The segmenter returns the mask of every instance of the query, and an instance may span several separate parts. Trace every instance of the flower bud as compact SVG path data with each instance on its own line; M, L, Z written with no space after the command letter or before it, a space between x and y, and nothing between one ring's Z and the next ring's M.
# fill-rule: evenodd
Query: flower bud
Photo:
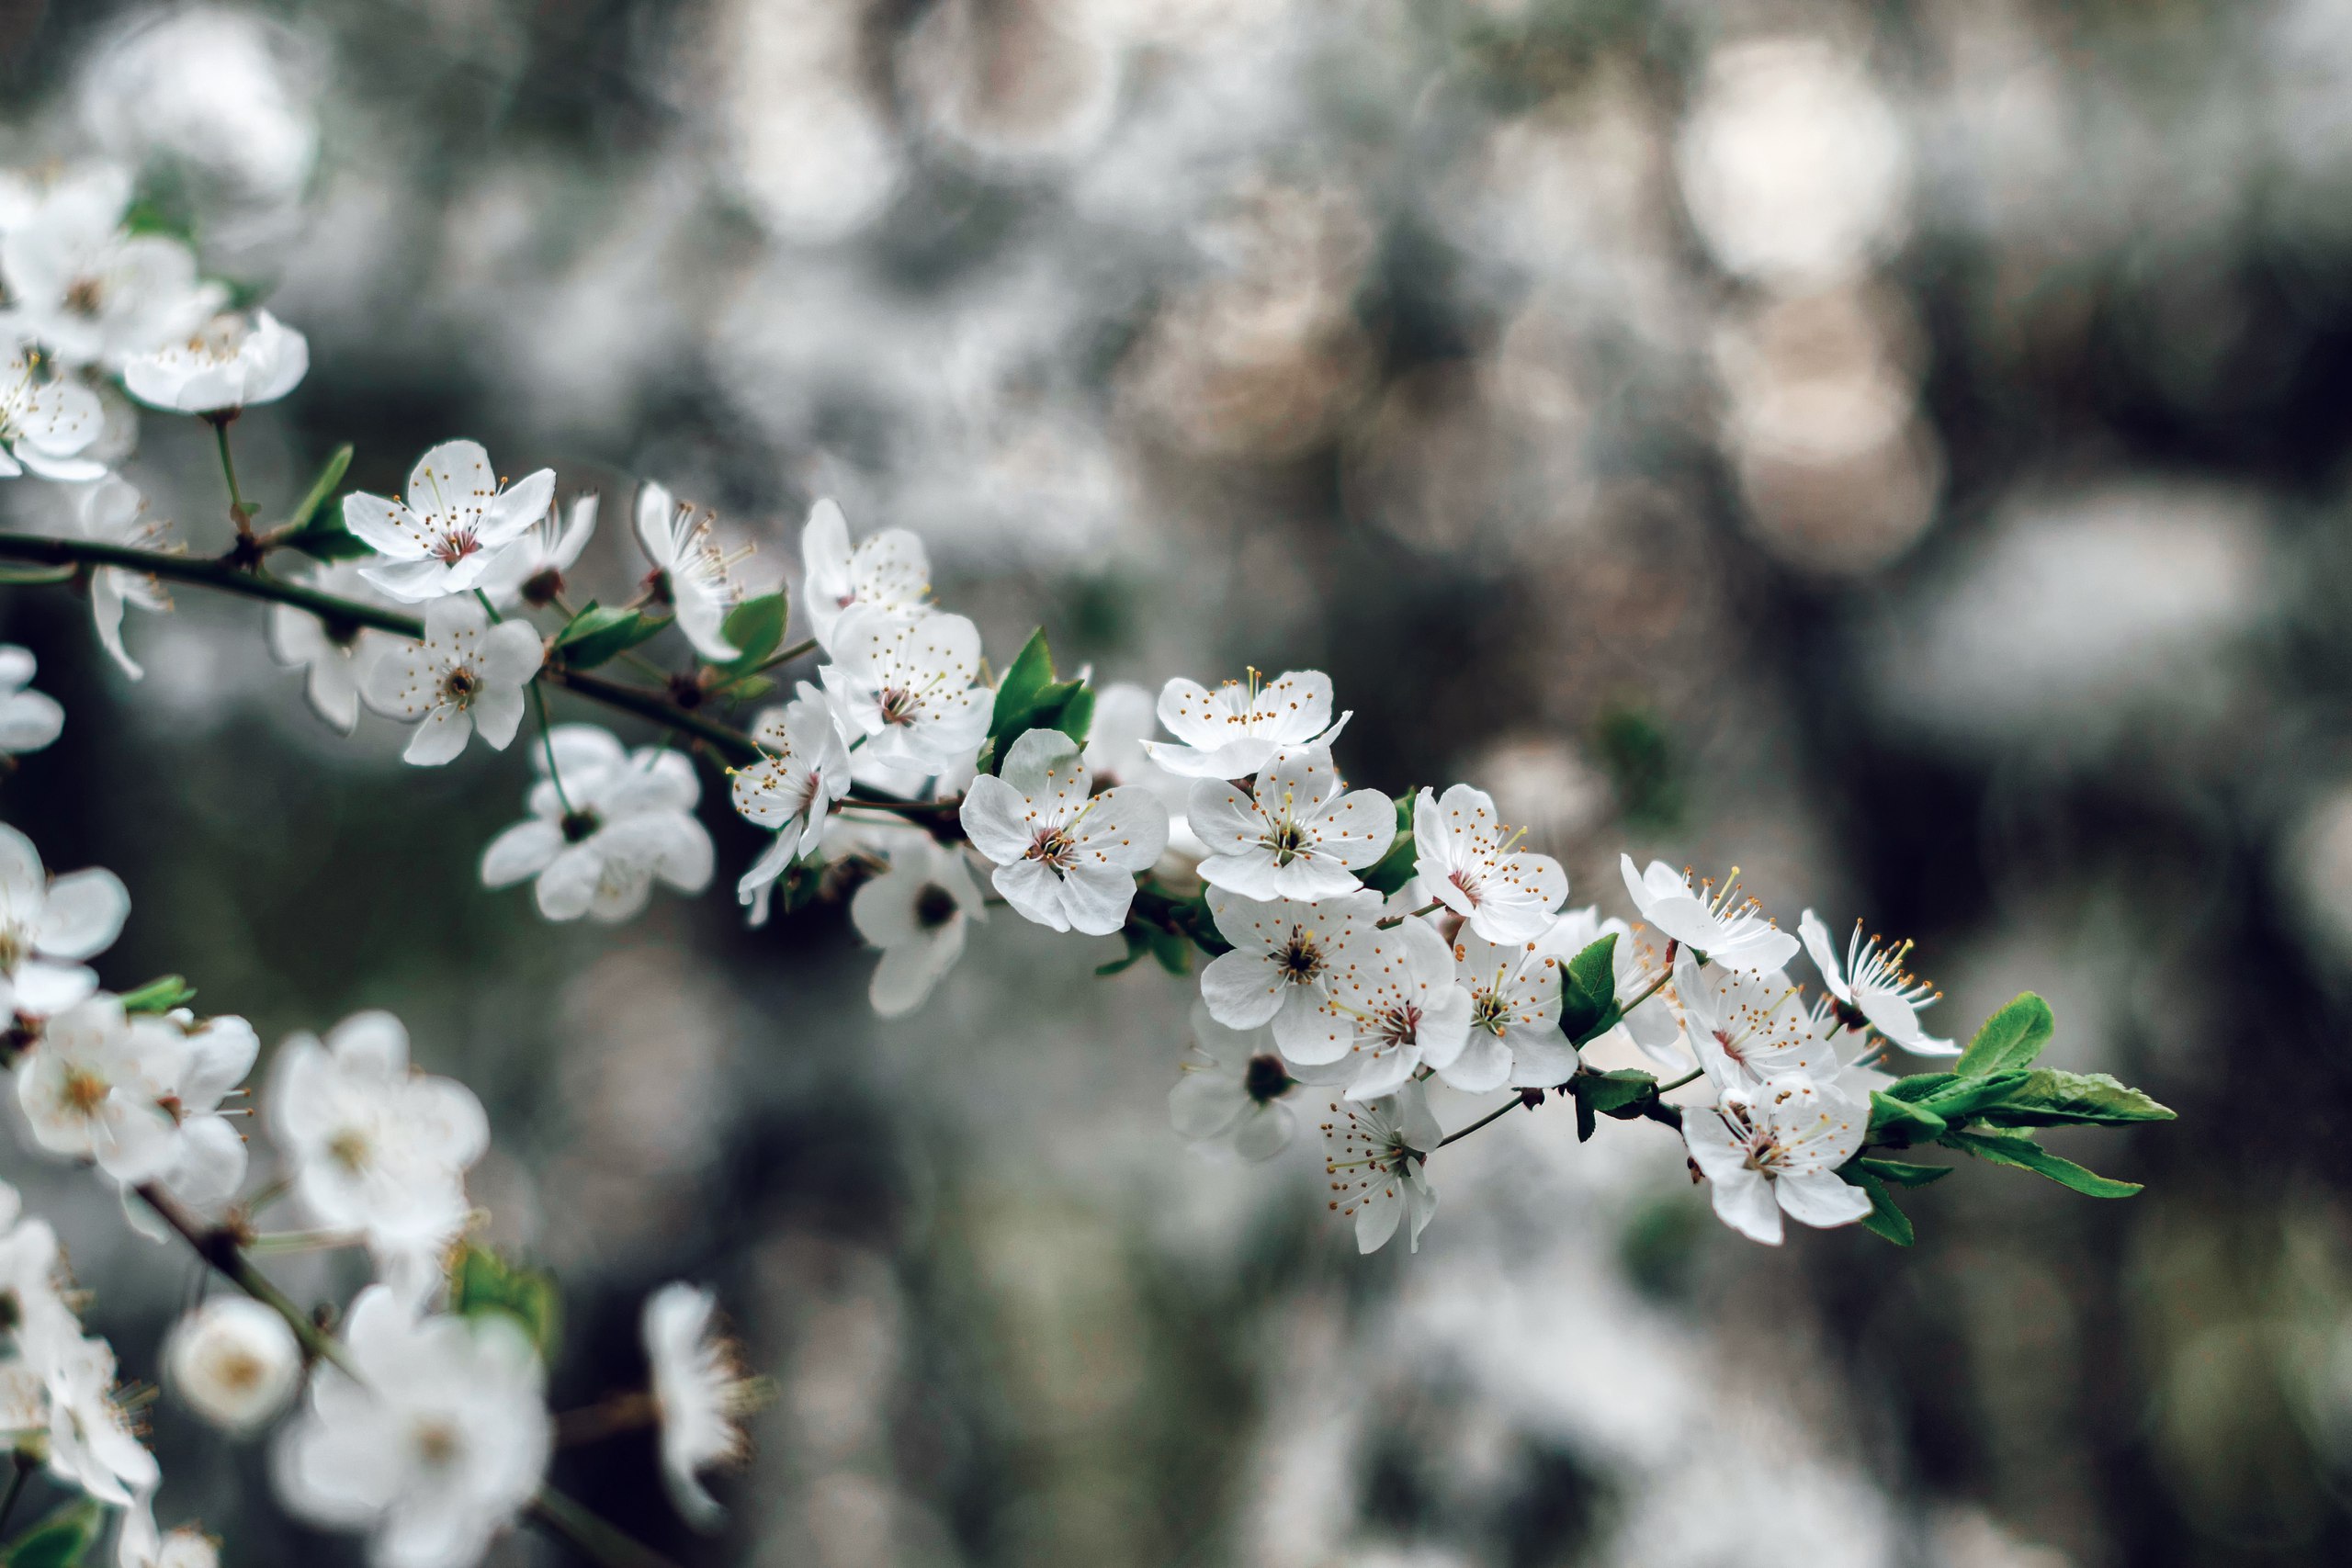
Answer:
M206 1421L232 1434L252 1431L268 1421L285 1406L300 1381L302 1360L291 1329L275 1311L244 1297L220 1297L209 1302L183 1318L174 1330L165 1353L166 1371L175 1393Z

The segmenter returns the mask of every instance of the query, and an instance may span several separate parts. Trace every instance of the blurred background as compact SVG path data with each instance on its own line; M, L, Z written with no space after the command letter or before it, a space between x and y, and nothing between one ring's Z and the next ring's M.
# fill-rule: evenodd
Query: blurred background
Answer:
M111 865L135 897L109 985L176 970L271 1041L384 1005L491 1106L497 1149L472 1183L494 1238L560 1270L568 1312L558 1407L641 1380L636 1306L666 1278L715 1282L778 1394L717 1541L675 1523L640 1438L562 1453L558 1478L685 1563L1483 1568L2024 1568L2341 1562L2352 1543L2352 524L2338 453L2352 399L2352 8L2324 0L297 0L243 7L0 4L0 158L131 160L209 262L311 335L309 382L236 427L246 492L281 508L345 439L358 487L390 491L427 444L462 434L606 505L581 580L609 598L642 572L622 524L637 475L716 507L769 583L791 575L809 501L925 536L943 602L977 618L1001 663L1035 623L1105 680L1328 668L1354 716L1340 761L1383 789L1471 778L1613 913L1619 849L1744 873L1771 909L1917 937L1950 1034L2027 987L2053 1001L2063 1066L2120 1073L2181 1111L2177 1126L2053 1145L2149 1191L2106 1204L1989 1166L1913 1197L1914 1250L1849 1229L1760 1250L1715 1224L1662 1129L1613 1122L1581 1147L1565 1109L1512 1117L1431 1164L1444 1204L1419 1253L1356 1258L1305 1140L1267 1168L1202 1160L1167 1127L1189 989L1000 913L922 1012L883 1024L864 1002L869 962L836 906L745 931L723 889L614 929L560 929L474 881L481 847L522 809L520 751L411 771L388 724L336 737L266 652L259 610L192 592L129 630L148 678L124 681L65 594L11 590L0 615L71 714L64 739L0 784L0 805L57 866ZM155 1269L95 1181L9 1153L0 1169L60 1222L102 1328L142 1377L194 1268ZM153 1413L167 1522L198 1514L237 1562L356 1562L354 1542L300 1532L266 1499L260 1450L215 1440L167 1398ZM147 414L130 473L198 549L226 544L225 502L200 424ZM9 526L47 526L60 492L28 481L0 491ZM724 882L760 847L709 791ZM285 1264L298 1294L349 1291L350 1258ZM565 1561L522 1535L495 1562Z

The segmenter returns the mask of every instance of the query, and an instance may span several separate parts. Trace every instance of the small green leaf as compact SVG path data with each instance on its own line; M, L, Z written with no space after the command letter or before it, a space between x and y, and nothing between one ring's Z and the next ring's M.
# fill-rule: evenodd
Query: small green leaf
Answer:
M1962 1077L1981 1077L2029 1067L2050 1040L2054 1029L2054 1019L2046 1002L2033 992L2023 993L1986 1020L1955 1065L1955 1071Z
M345 478L354 455L354 446L345 444L330 456L320 470L309 491L288 516L286 525L298 533L309 530L314 518ZM330 525L338 533L344 533L339 521L331 521Z
M1396 802L1397 823L1396 833L1382 858L1358 875L1363 885L1385 896L1394 895L1417 874L1417 848L1412 821L1412 795L1410 791Z
M1900 1247L1912 1247L1916 1238L1912 1223L1895 1203L1884 1179L1866 1167L1878 1162L1850 1162L1835 1172L1842 1180L1863 1190L1871 1200L1871 1211L1860 1221L1865 1229Z
M575 615L555 637L553 648L566 664L574 669L593 668L650 638L670 624L666 618L650 618L628 608L606 608L593 601Z
M1582 1045L1612 1029L1621 1017L1615 996L1614 951L1617 936L1612 931L1585 947L1569 963L1564 983L1560 1028L1576 1044Z
M468 1316L502 1312L519 1323L537 1348L543 1362L552 1362L560 1331L560 1303L553 1273L519 1265L471 1242L462 1245L450 1273L450 1310Z
M1596 1111L1593 1103L1583 1095L1576 1095L1575 1100L1575 1115L1577 1139L1579 1143L1589 1141L1597 1130Z
M1889 1183L1907 1187L1924 1187L1951 1175L1955 1168L1948 1166L1928 1166L1880 1158L1864 1156L1854 1162L1862 1170Z
M6 1568L76 1568L97 1538L103 1516L97 1503L86 1498L54 1511L28 1530L6 1549Z
M1873 1091L1871 1096L1871 1116L1869 1131L1870 1141L1899 1147L1917 1143L1931 1142L1948 1130L1945 1121L1933 1111L1909 1104L1884 1092Z
M51 566L10 562L0 565L0 584L14 585L50 585L68 581L79 569L72 562Z
M2000 1104L2023 1085L2030 1075L2023 1072L2008 1072L1984 1077L1957 1077L1919 1102L1918 1108L1931 1112L1956 1125L1978 1113L1985 1108Z
M1009 750L1011 739L1028 726L1027 720L1040 693L1053 682L1053 666L1046 633L1040 627L1034 632L999 684L992 712L991 733L1002 739L1000 753Z
M726 664L728 669L748 674L767 660L782 643L788 621L788 603L785 594L778 592L745 600L730 610L722 624L722 637L739 650L737 658Z
M1892 1098L1910 1103L1920 1103L1944 1089L1956 1080L1956 1075L1948 1072L1915 1075L1899 1079L1883 1091Z
M1655 1096L1658 1082L1652 1074L1634 1069L1621 1069L1605 1072L1578 1071L1564 1087L1595 1112L1615 1116L1629 1111L1637 1115L1639 1106Z
M2175 1113L2139 1090L2130 1088L2106 1074L2082 1075L2052 1069L2034 1069L1999 1100L1978 1111L1976 1119L1995 1126L2045 1126L2065 1124L2100 1124L2116 1125L2175 1120Z
M180 975L167 975L152 980L120 996L119 999L125 1012L161 1014L187 1004L198 994Z
M1053 725L1083 748L1089 739L1096 705L1095 693L1091 686L1080 683L1064 703Z
M2142 1190L2142 1185L2104 1178L2078 1165L2048 1153L2031 1139L2017 1134L1986 1132L1951 1132L1938 1141L1945 1146L1957 1148L1990 1161L2032 1171L2087 1196L2107 1199L2127 1198Z

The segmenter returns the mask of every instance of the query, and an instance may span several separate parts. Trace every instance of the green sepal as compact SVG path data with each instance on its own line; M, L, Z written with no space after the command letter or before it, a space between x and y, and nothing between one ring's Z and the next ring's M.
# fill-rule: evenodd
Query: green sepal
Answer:
M1579 1047L1615 1027L1623 1016L1615 996L1614 948L1618 937L1612 931L1585 947L1569 962L1564 977L1561 1030Z
M354 457L354 446L347 442L332 454L322 466L309 490L287 519L287 526L297 533L309 529L321 509L339 487ZM337 520L331 525L338 532L344 532Z
M1413 829L1413 791L1395 801L1397 823L1394 838L1380 860L1358 874L1364 886L1385 896L1393 896L1417 874L1417 842Z
M1595 1112L1626 1121L1639 1116L1645 1104L1656 1098L1658 1081L1652 1074L1635 1069L1620 1069L1604 1072L1579 1071L1561 1087Z
M1987 1019L1954 1066L1954 1072L1962 1077L1979 1077L2030 1067L2052 1037L2055 1020L2047 1003L2036 994L2026 991Z
M2175 1112L2141 1091L2125 1086L2107 1074L2082 1075L2053 1069L2034 1069L1999 1100L1977 1111L1975 1119L1991 1125L2007 1127L2075 1124L2121 1125L2175 1120Z
M1886 1179L1868 1167L1887 1162L1854 1161L1838 1168L1836 1174L1848 1184L1862 1190L1871 1199L1871 1209L1860 1222L1865 1229L1900 1247L1911 1247L1917 1237L1912 1223L1894 1201Z
M30 586L51 585L70 581L79 569L75 564L70 562L52 566L10 562L0 564L0 584Z
M120 995L119 1000L125 1012L162 1014L186 1005L197 995L196 989L187 985L184 976L166 974Z
M1853 1163L1860 1169L1890 1184L1906 1187L1924 1187L1951 1175L1955 1168L1948 1166L1928 1166L1862 1156Z
M74 1568L82 1562L98 1537L104 1515L96 1501L85 1498L57 1509L27 1530L6 1548L6 1568Z
M1884 1091L1873 1091L1871 1096L1871 1119L1868 1134L1871 1142L1898 1147L1932 1141L1947 1132L1947 1122L1935 1112L1908 1103Z
M593 601L578 612L557 635L551 647L568 667L578 669L593 668L652 637L670 624L669 619L648 617L636 611L618 607L607 608Z
M721 636L740 652L721 668L748 676L780 648L788 622L788 601L784 593L777 592L744 600L729 611L722 623Z
M526 1333L545 1363L552 1363L560 1337L560 1300L553 1273L510 1261L489 1249L469 1242L461 1246L450 1273L450 1309L465 1316L501 1312L514 1319Z
M2142 1190L2142 1185L2102 1177L2075 1163L2048 1153L2031 1139L2015 1133L1954 1131L1939 1140L1940 1144L1994 1162L2034 1172L2087 1196L2107 1199L2127 1198Z

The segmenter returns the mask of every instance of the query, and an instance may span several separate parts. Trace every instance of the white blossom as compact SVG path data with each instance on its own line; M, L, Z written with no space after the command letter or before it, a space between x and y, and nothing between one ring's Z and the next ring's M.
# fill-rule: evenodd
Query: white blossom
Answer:
M1562 911L1545 942L1565 964L1603 936L1615 935L1612 960L1615 1001L1625 1011L1611 1035L1623 1035L1659 1065L1679 1070L1689 1064L1680 1050L1683 1022L1676 1010L1672 985L1653 987L1661 976L1660 956L1645 938L1645 927L1634 927L1616 918L1602 919L1596 905Z
M519 604L547 605L564 592L565 573L572 568L594 533L599 513L600 497L593 492L575 497L566 514L551 498L544 514L491 556L477 586L502 611Z
M302 1379L302 1358L295 1336L277 1312L245 1296L219 1296L206 1302L179 1319L164 1347L164 1362L172 1391L207 1422L233 1435L254 1431L271 1421L288 1404Z
M1865 941L1860 921L1856 924L1842 969L1825 925L1807 908L1800 919L1800 930L1805 948L1831 994L1840 1005L1841 1021L1853 1028L1864 1021L1894 1044L1920 1055L1956 1055L1961 1048L1952 1041L1928 1035L1918 1018L1918 1011L1940 998L1932 987L1913 977L1904 966L1911 943L1883 948L1876 937Z
M792 704L762 711L752 730L752 739L762 753L758 761L731 772L730 795L739 815L775 835L770 845L738 881L737 899L751 910L750 924L759 927L767 920L774 884L792 862L812 853L821 842L827 813L849 787L850 760L825 694L804 681Z
M817 641L829 655L839 652L832 633L844 610L865 604L899 620L918 620L929 615L930 573L926 550L918 536L905 529L884 529L851 547L845 518L836 502L820 498L811 508L802 536L803 579L802 605Z
M1340 1054L1329 1043L1340 1026L1329 1017L1329 1001L1340 985L1376 961L1381 899L1368 889L1309 903L1283 898L1261 902L1212 888L1206 898L1218 932L1233 950L1210 961L1202 971L1201 997L1214 1020L1232 1029L1248 1030L1271 1024L1278 1044L1296 1060L1302 1052L1328 1060Z
M741 1419L757 1399L758 1384L745 1374L737 1348L714 1329L715 1292L674 1281L650 1295L643 1309L640 1332L651 1371L653 1394L660 1415L660 1444L664 1483L680 1513L699 1529L714 1529L724 1520L724 1512L697 1479L702 1471L740 1463L751 1451Z
M1167 843L1165 811L1148 792L1131 785L1090 795L1091 780L1076 742L1057 729L1031 728L1012 742L999 775L976 778L964 796L959 818L974 847L996 865L991 884L1023 917L1053 929L1106 936L1122 930L1136 890L1135 874L1156 863Z
M1351 716L1332 721L1333 690L1328 674L1315 671L1288 672L1261 688L1253 670L1248 684L1227 681L1212 693L1188 679L1172 679L1164 685L1158 703L1158 718L1178 742L1146 741L1144 750L1172 774L1195 779L1238 779L1259 772L1281 750L1330 746Z
M306 669L305 698L323 720L346 734L355 728L361 706L361 694L379 663L400 641L386 632L352 624L331 624L305 611L280 603L270 605L267 637L273 656L281 663ZM364 577L361 562L347 560L312 564L292 581L322 592L376 605L386 602Z
M157 234L130 234L121 227L132 190L129 172L105 165L78 172L59 180L39 196L28 213L0 235L0 274L7 285L11 323L72 367L96 363L114 370L190 333L220 307L225 291L198 280L194 255L182 241Z
M397 643L374 663L361 694L379 713L418 725L402 756L413 765L441 765L456 758L475 731L494 750L503 750L513 739L525 714L524 687L539 671L545 655L540 636L526 622L514 619L491 624L487 610L470 595L436 599L425 606L423 641Z
M19 645L0 644L0 756L11 756L40 750L52 743L62 732L64 716L62 705L45 694L28 689L38 669L35 655Z
M182 1525L166 1533L159 1530L153 1517L151 1497L141 1493L122 1511L117 1544L117 1568L219 1568L219 1543L192 1525Z
M1463 1052L1440 1074L1451 1087L1468 1092L1484 1092L1498 1088L1553 1088L1569 1079L1579 1065L1578 1052L1560 1029L1564 976L1575 952L1555 937L1498 944L1464 930L1453 948L1459 983L1468 1001L1468 1035Z
M656 595L672 605L679 626L702 658L718 664L737 659L741 652L722 634L727 615L748 595L733 570L749 548L729 556L717 539L715 513L675 501L667 488L650 480L639 486L634 525L640 545L652 567Z
M1396 812L1388 796L1374 789L1346 790L1327 748L1313 747L1280 753L1259 771L1250 795L1220 779L1205 778L1194 784L1187 818L1211 853L1201 863L1200 874L1211 885L1253 898L1323 899L1353 891L1361 885L1355 873L1381 860L1396 835Z
M531 816L499 834L484 851L480 871L485 886L497 889L536 877L536 905L550 920L571 920L585 915L608 923L630 919L647 906L656 879L688 896L706 888L714 870L714 850L707 832L695 815L701 781L689 757L661 746L628 751L610 731L590 724L553 726L542 745L528 748L537 778L526 796Z
M131 1506L135 1496L150 1494L160 1480L160 1470L152 1453L139 1441L117 1389L117 1360L111 1348L103 1338L79 1336L59 1352L46 1371L50 1404L49 1467L52 1477L78 1487L101 1502L119 1506Z
M273 1452L273 1475L281 1498L294 1514L323 1527L369 1530L369 1561L377 1568L468 1568L536 1494L551 1453L553 1431L544 1399L545 1374L533 1347L515 1320L505 1314L417 1316L383 1287L370 1287L354 1301L343 1343L356 1377L328 1362L315 1369L304 1411L282 1431Z
M1464 918L1475 933L1495 942L1529 941L1544 935L1568 893L1568 879L1557 861L1548 856L1513 849L1520 835L1506 832L1490 795L1465 784L1454 784L1441 798L1426 788L1416 797L1414 819L1418 875L1430 898Z
M1685 1035L1697 1059L1720 1091L1740 1091L1793 1077L1825 1080L1837 1075L1836 1054L1794 985L1779 970L1761 973L1711 963L1702 966L1686 949L1676 960L1675 987L1682 1008Z
M48 1019L38 1041L17 1065L17 1102L35 1141L51 1155L95 1160L107 1175L127 1185L151 1180L170 1164L175 1155L175 1123L156 1088L176 1064L178 1031L161 1018L127 1015L119 998L101 992Z
M20 1196L14 1188L0 1182L0 1315L19 1359L0 1368L28 1368L41 1387L28 1393L19 1376L10 1373L1 1404L10 1430L47 1425L46 1379L49 1371L81 1336L80 1323L63 1294L68 1284L59 1241L46 1220L23 1215Z
M1782 1213L1810 1226L1827 1227L1851 1223L1870 1213L1871 1201L1861 1189L1847 1185L1833 1173L1861 1148L1868 1121L1866 1111L1836 1089L1804 1079L1785 1079L1747 1093L1724 1094L1715 1108L1685 1111L1682 1126L1690 1158L1713 1185L1712 1199L1717 1215L1739 1233L1770 1246L1782 1240Z
M216 315L182 340L169 342L123 367L123 383L130 394L150 407L195 414L227 412L275 401L295 389L310 367L307 340L263 309L249 317L230 311Z
M833 627L834 660L821 667L820 676L858 757L927 776L967 766L989 731L993 694L975 684L980 665L981 638L972 621L946 613L908 622L881 608L860 604L842 612Z
M104 430L105 412L98 395L74 378L51 376L30 344L18 340L0 366L0 479L28 472L58 481L86 481L105 476L107 465L88 455Z
M1718 892L1710 882L1693 886L1689 873L1676 874L1662 862L1653 861L1645 872L1636 873L1631 855L1621 855L1621 868L1625 886L1643 919L1682 946L1697 950L1713 962L1758 972L1781 969L1797 951L1797 940L1780 930L1761 913L1755 901L1739 899L1736 870Z
M883 952L869 987L870 1002L878 1015L895 1018L915 1010L956 961L965 946L967 921L986 919L985 903L960 854L919 833L894 834L887 868L859 887L851 899L850 919L861 937Z
M170 541L171 525L149 519L147 502L136 488L110 473L77 495L74 512L82 536L100 543L150 550L177 550ZM155 574L103 565L90 570L90 603L95 626L101 644L131 680L142 679L143 670L126 652L121 629L126 604L154 613L170 611L173 601Z
M1168 1098L1174 1131L1197 1147L1254 1162L1272 1158L1288 1145L1295 1132L1295 1116L1288 1101L1300 1084L1341 1082L1333 1071L1303 1066L1285 1059L1263 1028L1232 1029L1217 1021L1204 1004L1195 1002L1191 1020L1194 1046Z
M344 500L345 527L383 558L363 565L362 576L396 600L415 604L469 592L483 581L497 553L541 519L553 498L553 470L540 468L512 486L502 486L483 447L470 440L439 444L426 452L411 469L403 501L356 491Z
M1379 933L1363 960L1335 978L1323 1017L1333 1026L1329 1034L1315 1041L1315 1049L1292 1053L1297 1060L1311 1064L1343 1059L1351 1069L1345 1080L1347 1099L1369 1101L1395 1091L1425 1064L1442 1074L1454 1066L1469 1038L1472 997L1455 984L1454 950L1426 922L1408 920L1392 931Z
M1156 727L1153 697L1148 690L1132 682L1113 682L1096 690L1094 710L1082 757L1098 787L1136 786L1146 789L1159 801L1169 819L1169 844L1164 855L1180 857L1193 864L1206 852L1185 818L1192 782L1169 772L1150 757L1146 745Z
M119 933L130 908L128 889L112 872L95 867L50 879L31 841L14 829L0 823L0 1021L10 1015L41 1018L76 1004L96 990L96 976L81 962L107 950Z
M1329 1182L1329 1208L1353 1224L1359 1253L1368 1254L1383 1247L1406 1221L1409 1247L1417 1252L1419 1236L1434 1213L1438 1196L1427 1181L1424 1163L1443 1138L1418 1082L1408 1082L1395 1094L1371 1102L1330 1101L1322 1128Z
M191 1212L211 1219L222 1213L242 1185L249 1165L246 1142L229 1119L244 1109L223 1110L224 1103L238 1095L258 1055L258 1036L244 1018L223 1014L198 1022L183 1009L159 1019L130 1021L143 1045L140 1058L144 1076L136 1092L150 1093L169 1116L172 1124L166 1148L148 1177ZM170 1239L170 1228L126 1188L123 1207L133 1227L157 1242Z

